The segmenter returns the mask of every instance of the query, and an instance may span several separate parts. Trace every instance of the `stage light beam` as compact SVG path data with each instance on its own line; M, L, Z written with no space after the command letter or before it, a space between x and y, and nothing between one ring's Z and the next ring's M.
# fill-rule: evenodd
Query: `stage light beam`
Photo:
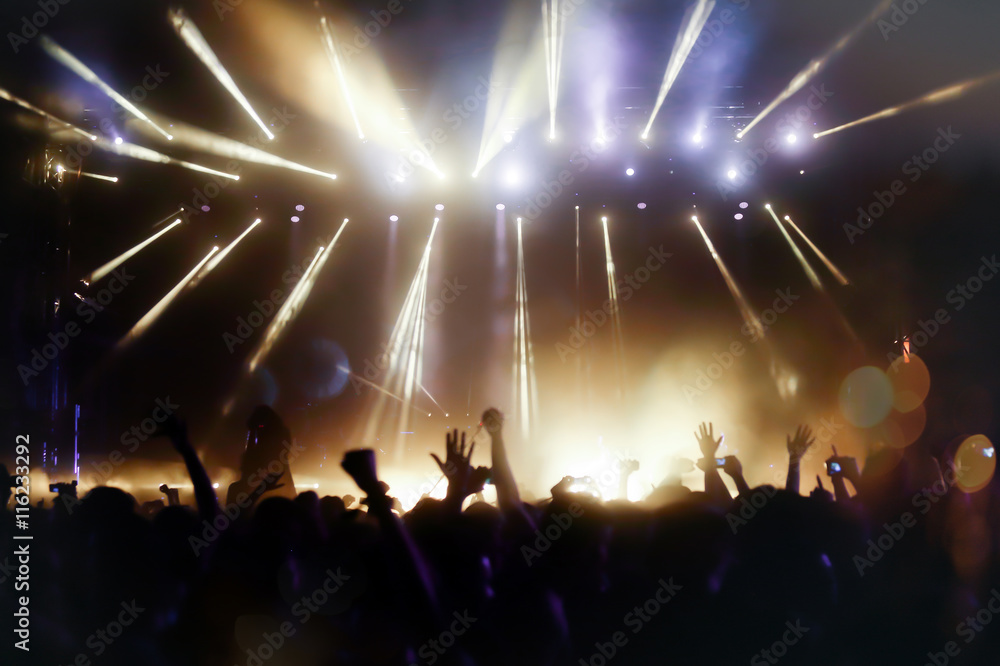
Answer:
M730 292L744 321L755 333L758 339L762 339L764 335L764 327L744 296L741 289L732 276L701 224L697 216L692 216L692 220L697 227Z
M778 106L800 90L814 78L832 58L842 51L873 22L885 11L891 7L893 0L881 0L877 6L860 22L849 32L841 38L821 56L813 60L795 76L781 93L757 116L742 130L737 134L737 138L741 139Z
M764 206L774 220L779 229L791 248L793 252L806 274L810 282L817 291L823 292L824 288L821 281L818 276L787 231L769 203Z
M794 229L817 255L835 277L842 286L846 286L850 284L849 280L844 275L808 237L804 233L787 214L783 219L791 225Z
M147 239L128 250L95 270L82 280L89 284L101 279L114 270L123 263L159 238L176 226L180 224L182 220L177 217L171 224Z
M715 0L698 0L697 4L688 10L682 22L680 30L674 44L672 52L659 92L658 97L648 122L640 137L647 141L652 126L667 96L710 15L715 4Z
M124 338L118 343L118 347L123 347L139 338L166 309L197 273L219 250L219 246L214 246L212 250L173 288L152 308L138 321Z
M128 100L113 89L84 64L46 35L42 35L40 43L43 49L54 59L65 66L86 81L97 87L137 118L151 126L167 140L172 140L172 136L156 124Z
M175 9L168 12L170 22L177 34L211 72L261 129L269 140L273 140L274 136L249 103L196 26L181 9Z
M819 138L863 124L897 115L914 108L942 103L955 99L974 89L996 80L1000 76L1000 72L995 72L984 76L968 80L933 91L916 99L891 107L870 115L834 128L813 134L813 138Z
M235 248L237 244L253 230L262 220L258 217L254 222L226 247L213 258L197 275L195 279L190 282L190 288L194 288L200 281L219 265L224 258Z
M275 315L257 349L247 364L248 371L252 373L262 363L278 340L286 327L296 318L307 299L319 274L332 252L349 221L345 219L328 245L319 247L313 260L298 282L285 302Z
M359 139L364 141L365 137L347 81L340 55L332 30L325 16L321 18L321 28L323 32L323 43L331 63L337 74L339 82L357 131Z

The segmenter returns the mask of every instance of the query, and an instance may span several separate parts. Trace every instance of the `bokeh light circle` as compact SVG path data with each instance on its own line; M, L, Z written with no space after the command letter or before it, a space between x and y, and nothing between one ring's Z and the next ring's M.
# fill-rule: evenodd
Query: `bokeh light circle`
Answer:
M955 455L955 477L957 486L966 493L972 493L982 489L988 485L993 478L996 468L996 453L992 442L984 435L979 434L971 436L962 442Z
M853 371L845 378L840 387L839 400L842 414L853 425L866 428L872 427L882 422L888 415L893 406L894 392L892 384L884 372L873 366L864 366Z
M921 405L927 397L930 389L930 375L925 363L916 354L909 354L895 359L888 369L886 373L894 388L894 398L893 405L896 410L904 413L912 411Z

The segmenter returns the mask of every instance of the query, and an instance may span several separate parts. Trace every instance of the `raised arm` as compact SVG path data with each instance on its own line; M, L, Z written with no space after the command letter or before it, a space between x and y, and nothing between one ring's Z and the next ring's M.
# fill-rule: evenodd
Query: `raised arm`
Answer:
M741 462L736 456L726 456L723 470L733 479L738 491L738 495L745 495L749 493L750 489L744 478Z
M788 473L786 479L786 489L798 494L800 486L800 463L802 458L814 441L811 430L807 425L800 425L794 435L787 435L787 449L789 457L788 466Z
M490 408L483 413L482 420L483 425L491 439L491 445L493 480L496 489L498 502L501 510L521 510L521 501L512 470L509 463L502 432L503 418L498 409Z
M459 432L456 428L453 433L446 434L446 458L444 462L434 453L430 453L448 481L448 486L445 504L452 512L456 513L460 512L465 499L470 495L481 492L487 479L490 475L490 470L485 467L472 468L470 461L475 447L475 441L471 444L466 455L466 434L463 432L459 443Z
M727 502L732 499L715 465L715 455L723 440L723 435L715 440L712 424L701 423L695 436L703 457L698 463L705 475L705 492L710 498L722 502Z
M182 456L193 484L195 497L199 514L203 520L211 521L219 514L219 507L218 500L209 477L194 448L189 441L186 424L175 416L171 415L162 427L161 433L169 437L176 451Z

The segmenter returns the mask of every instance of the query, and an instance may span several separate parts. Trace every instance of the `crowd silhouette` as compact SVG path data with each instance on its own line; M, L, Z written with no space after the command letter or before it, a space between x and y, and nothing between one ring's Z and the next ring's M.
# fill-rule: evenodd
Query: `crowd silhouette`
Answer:
M834 491L800 492L799 463L815 442L807 426L787 438L788 468L785 486L748 486L737 456L716 457L721 440L707 423L696 432L705 491L689 491L680 482L683 465L663 471L666 480L641 502L601 498L567 476L543 502L523 501L503 438L503 416L494 408L483 413L482 426L489 437L491 467L472 467L473 444L457 431L446 435L444 458L432 454L448 484L445 499L423 498L405 513L379 477L373 450L347 451L341 465L360 490L361 500L295 491L292 473L297 449L291 434L275 411L261 406L251 416L239 476L220 501L181 421L172 416L161 430L185 462L197 505L139 505L131 495L115 487L97 487L78 498L75 485L62 485L50 508L32 508L31 664L246 665L443 665L767 664L997 664L1000 651L1000 577L996 482L971 495L956 487L953 448L934 458L918 443L888 464L876 451L861 466L852 458L834 455L827 462ZM3 615L10 619L15 608L14 517L9 509L0 513L0 568ZM2 468L0 488L7 508L15 481ZM496 503L480 501L486 482L496 488ZM626 460L620 485L639 465ZM733 497L722 477L730 476L739 494Z

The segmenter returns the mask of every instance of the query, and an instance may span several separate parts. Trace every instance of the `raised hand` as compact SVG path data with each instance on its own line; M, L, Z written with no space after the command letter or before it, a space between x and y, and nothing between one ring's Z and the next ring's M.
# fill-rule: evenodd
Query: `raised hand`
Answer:
M806 452L815 441L811 429L805 425L800 425L793 436L789 435L787 438L787 449L790 460L796 462L800 461Z
M482 425L487 431L491 437L495 437L501 433L503 424L503 416L497 408L488 408L483 414L481 420Z
M706 426L704 422L700 424L699 430L694 433L700 449L704 458L714 458L717 450L724 438L722 434L718 439L714 439L713 425L709 422Z
M466 433L462 432L459 438L459 432L456 428L452 433L446 433L446 458L444 462L434 453L430 454L439 467L442 473L448 480L448 497L454 501L462 501L469 495L482 490L486 480L490 476L487 468L474 469L470 463L475 446L475 442L471 443L466 454Z
M724 457L725 463L722 470L727 473L731 477L735 478L742 475L742 465L737 456L728 456Z
M361 490L369 496L377 497L385 494L377 479L376 466L374 451L370 449L359 449L346 452L341 463L342 468L349 474Z

